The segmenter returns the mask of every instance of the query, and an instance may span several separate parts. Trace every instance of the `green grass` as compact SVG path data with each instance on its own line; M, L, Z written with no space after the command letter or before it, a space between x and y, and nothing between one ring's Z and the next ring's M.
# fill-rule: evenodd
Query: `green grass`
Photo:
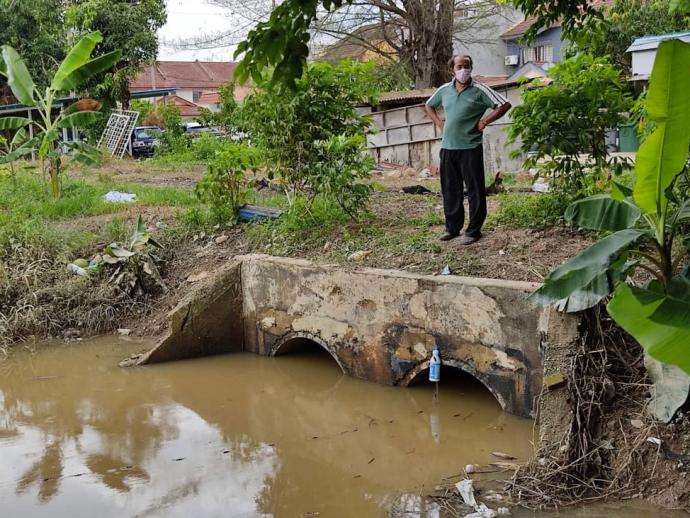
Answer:
M176 187L104 182L88 183L80 179L64 178L62 197L54 200L42 177L35 173L19 173L16 184L8 177L0 176L0 256L7 256L19 248L30 248L52 257L86 253L96 243L125 239L131 232L131 223L124 218L115 216L121 211L138 206L156 206L189 207L198 203L190 190ZM112 213L112 218L96 225L96 229L87 230L63 225L66 220ZM137 202L130 204L105 202L102 195L111 190L137 193Z
M567 195L556 193L542 193L538 194L522 193L508 193L499 195L499 209L497 213L490 216L486 226L490 227L500 224L515 228L543 228L557 224L561 222L565 211L571 200Z
M115 213L122 211L133 205L168 206L190 206L197 202L190 190L167 186L153 186L137 184L101 182L89 183L82 180L64 179L61 199L54 199L49 192L46 184L41 177L34 174L18 176L16 186L7 178L0 179L0 211L14 213L19 217L39 217L51 220L55 220ZM137 194L137 201L133 204L105 202L102 195L112 190Z

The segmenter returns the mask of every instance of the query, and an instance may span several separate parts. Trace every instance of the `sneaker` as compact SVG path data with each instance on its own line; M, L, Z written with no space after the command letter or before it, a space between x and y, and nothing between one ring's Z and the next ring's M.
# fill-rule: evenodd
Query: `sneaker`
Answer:
M479 240L481 236L472 236L464 235L460 243L462 245L468 245L476 242Z
M459 234L453 234L446 232L438 239L441 241L448 241L453 239L459 236Z

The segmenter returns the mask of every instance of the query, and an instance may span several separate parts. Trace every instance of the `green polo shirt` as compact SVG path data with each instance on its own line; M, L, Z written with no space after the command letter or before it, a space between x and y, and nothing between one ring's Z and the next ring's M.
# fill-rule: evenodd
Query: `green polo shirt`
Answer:
M441 148L453 150L464 149L474 149L482 143L482 134L477 128L477 124L488 108L494 108L507 102L506 98L484 85L474 80L462 91L458 93L454 80L436 89L435 93L430 97L426 104L433 108L444 107L445 119Z

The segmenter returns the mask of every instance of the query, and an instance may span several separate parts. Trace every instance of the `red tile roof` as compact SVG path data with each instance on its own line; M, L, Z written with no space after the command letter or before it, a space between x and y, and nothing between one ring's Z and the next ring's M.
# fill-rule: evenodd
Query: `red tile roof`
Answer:
M202 105L207 104L218 104L220 101L220 96L218 92L203 92L199 98L198 103Z
M237 64L233 62L170 61L169 61L160 61L152 65L143 65L139 74L130 83L130 91L139 91L166 88L214 90L220 85L233 79L234 70Z
M506 39L513 39L523 35L536 23L536 17L532 16L527 16L523 21L518 22L506 31L501 34L501 38ZM555 22L548 27L550 28L558 27L562 24L559 22Z
M180 112L180 116L184 118L198 117L200 114L198 105L176 95L169 95L164 98L167 105L174 106L178 108ZM157 104L164 101L160 98L153 101Z
M216 104L220 103L220 94L216 91L211 91L202 93L199 99L198 104L203 105ZM240 102L243 100L254 91L251 87L236 85L234 92L234 98L236 102Z

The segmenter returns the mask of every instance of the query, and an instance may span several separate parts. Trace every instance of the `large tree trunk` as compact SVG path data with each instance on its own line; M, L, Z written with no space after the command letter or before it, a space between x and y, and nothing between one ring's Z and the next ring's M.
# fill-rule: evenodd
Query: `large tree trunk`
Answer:
M405 42L415 76L415 88L427 88L441 85L449 80L449 73L447 64L453 53L452 42L453 0L404 0L403 4L408 15L409 37Z

